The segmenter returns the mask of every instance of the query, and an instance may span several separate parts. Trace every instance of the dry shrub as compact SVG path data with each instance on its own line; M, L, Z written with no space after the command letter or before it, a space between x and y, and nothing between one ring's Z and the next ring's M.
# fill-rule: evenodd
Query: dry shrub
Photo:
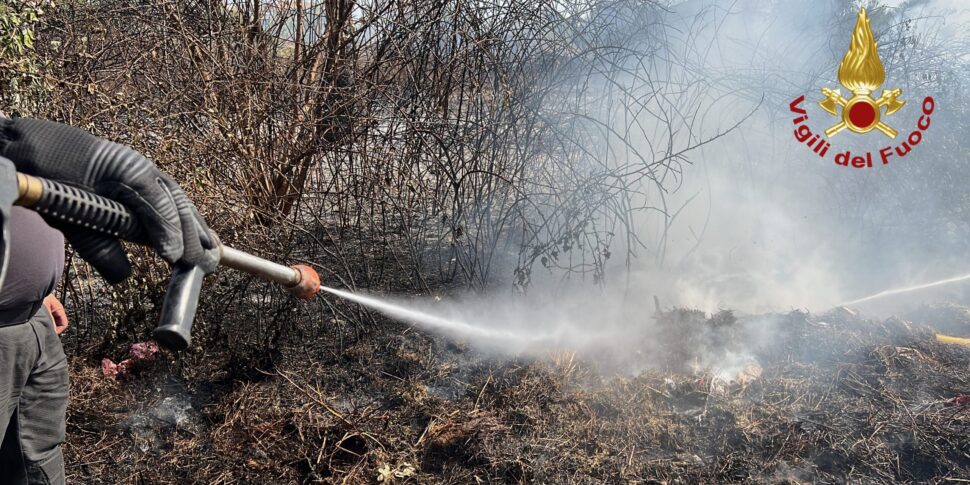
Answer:
M581 2L564 7L557 2L495 3L324 0L319 2L149 2L128 0L121 2L65 2L47 12L38 31L38 56L50 87L38 116L64 121L142 150L177 178L225 243L275 260L318 264L327 283L353 288L420 291L455 285L482 289L501 282L527 287L535 274L573 274L599 282L615 252L629 260L638 248L663 259L663 240L640 240L632 232L634 214L649 213L668 228L678 212L666 203L667 192L677 187L690 150L709 141L692 133L693 117L706 101L704 86L659 86L644 69L671 62L661 47L665 29L659 7L649 2ZM298 304L283 293L241 276L221 273L207 287L198 323L197 345L221 349L233 369L265 368L286 345L333 336L321 330L334 311L357 327L345 338L358 338L368 318L348 307ZM134 249L137 276L114 289L110 299L97 299L109 291L81 264L72 265L65 297L77 312L76 329L88 348L104 353L146 336L155 318L168 271L148 250ZM606 152L589 150L594 146L611 146Z

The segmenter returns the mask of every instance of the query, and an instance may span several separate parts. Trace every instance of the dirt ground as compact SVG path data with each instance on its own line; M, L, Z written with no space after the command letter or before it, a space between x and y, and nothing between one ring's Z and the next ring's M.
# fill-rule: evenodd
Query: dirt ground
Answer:
M437 339L397 323L385 322L336 351L284 352L272 366L244 377L188 372L177 358L169 354L121 383L105 378L95 362L72 360L72 390L66 450L68 476L73 483L840 483L961 483L970 478L970 348L936 343L931 326L970 333L966 309L923 309L921 318L868 321L843 308L821 316L798 312L772 317L778 326L767 343L753 350L758 364L724 378L692 365L694 342L670 350L667 367L621 373L601 368L573 353L556 353L530 360L486 358L464 344ZM676 310L657 315L661 328L688 336L701 327L716 328L729 343L734 316Z

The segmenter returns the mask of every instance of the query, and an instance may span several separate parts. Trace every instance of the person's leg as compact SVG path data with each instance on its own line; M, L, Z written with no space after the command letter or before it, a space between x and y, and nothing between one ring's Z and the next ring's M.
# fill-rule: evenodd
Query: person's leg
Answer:
M25 484L27 477L20 440L20 428L17 410L25 384L34 368L40 352L40 347L36 334L28 323L0 328L0 484Z
M65 417L69 390L67 361L59 338L55 333L52 319L46 309L42 308L29 323L33 329L40 344L40 355L23 389L18 409L21 441L29 484L63 484L65 480L64 464L60 445L65 439Z

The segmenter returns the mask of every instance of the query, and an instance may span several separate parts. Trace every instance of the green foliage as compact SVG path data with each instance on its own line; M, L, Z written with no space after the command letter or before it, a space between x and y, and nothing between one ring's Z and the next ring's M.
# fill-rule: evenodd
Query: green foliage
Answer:
M17 61L17 57L22 57L29 50L33 48L34 34L33 27L43 13L42 8L26 4L0 5L0 58L5 60L12 58Z
M35 29L44 12L39 2L29 2L21 0L14 0L13 2L0 4L0 106L7 108L17 114L26 114L32 112L38 104L43 93L43 83L34 49L34 42L36 38Z

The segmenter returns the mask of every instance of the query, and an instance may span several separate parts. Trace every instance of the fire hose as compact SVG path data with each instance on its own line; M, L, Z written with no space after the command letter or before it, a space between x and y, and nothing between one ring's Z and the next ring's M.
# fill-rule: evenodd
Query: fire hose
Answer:
M137 218L128 208L116 201L66 184L17 172L18 196L15 205L29 208L51 219L96 231L127 241L144 245L150 244ZM162 306L159 323L152 335L159 344L171 350L183 350L191 344L191 330L197 307L204 273L200 267L175 263ZM219 265L239 270L280 285L298 298L309 299L320 290L320 277L314 269L305 265L288 266L270 261L222 244Z

